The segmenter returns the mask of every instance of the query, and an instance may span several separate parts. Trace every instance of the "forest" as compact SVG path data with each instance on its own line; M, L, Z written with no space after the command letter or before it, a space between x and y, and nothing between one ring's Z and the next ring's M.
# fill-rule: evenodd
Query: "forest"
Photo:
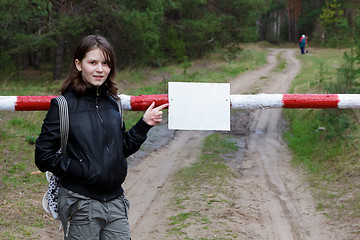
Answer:
M296 43L302 34L306 34L313 46L346 48L355 45L353 39L359 39L360 31L359 0L220 0L150 0L144 1L131 0L0 0L0 73L3 77L28 68L52 70L54 80L63 78L71 57L71 53L76 44L83 36L96 33L107 37L115 48L119 68L153 66L160 67L169 62L181 63L201 56L218 47L225 48L231 51L238 51L236 44L249 42L266 41L276 44L287 42Z
M268 93L274 79L292 80L288 94L360 94L360 0L101 0L0 0L0 96L46 96L58 94L60 85L67 76L73 52L80 39L89 34L101 34L111 42L117 57L117 81L121 93L134 96L167 93L167 83L181 81L223 83L243 76L240 86L244 94ZM193 139L203 140L195 133L184 133L188 138L175 138L175 142L188 144L170 148L178 150L158 156L161 148L153 143L165 133L172 136L165 123L161 131L159 125L153 132L160 135L147 141L156 149L154 158L169 162L169 157L192 166L180 169L168 184L156 184L156 189L170 196L177 186L185 188L168 201L177 205L164 205L168 228L162 232L169 239L179 239L189 228L198 237L185 239L240 239L241 234L255 234L245 239L270 239L269 234L259 237L259 230L264 226L270 230L275 218L267 217L268 212L284 213L268 204L271 200L264 200L266 193L284 206L292 205L304 196L303 188L309 188L314 199L314 206L305 210L285 211L303 217L313 218L314 210L331 222L329 236L338 230L345 236L321 239L360 239L360 109L284 109L281 122L272 121L266 126L277 126L286 144L269 141L270 145L253 144L266 150L270 149L280 156L286 155L277 146L287 145L292 158L291 163L301 178L295 191L286 190L294 197L259 187L258 183L267 182L254 175L254 186L244 172L259 169L251 166L251 161L258 163L260 153L251 159L246 155L234 155L249 148L250 134L255 134L258 139L264 140L263 132L250 129L255 125L252 111L233 111L232 115L243 128L232 132L211 134L204 141L207 147L194 144ZM42 208L41 201L48 184L45 174L40 172L34 164L34 147L47 111L0 111L0 239L63 239L61 230L57 236L58 222L50 219ZM299 218L283 218L285 224L294 224L294 239L311 239L307 225ZM133 111L123 111L127 126L133 126L144 113ZM308 36L309 54L300 55L298 40L304 34ZM287 51L300 62L297 75L290 78L288 73L296 68ZM227 161L232 158L241 159L239 174ZM271 64L275 66L264 73L252 74ZM324 225L313 222L313 227L325 232ZM143 188L131 187L137 190L134 199L144 192ZM282 164L266 164L286 170ZM141 173L133 170L134 175L142 181ZM263 210L254 207L262 205L271 207ZM257 226L249 232L244 226ZM284 181L295 179L295 174ZM153 164L165 169L163 164ZM159 174L151 174L155 178L159 178ZM246 195L253 192L261 195ZM245 83L252 83L246 89ZM269 151L264 156L272 156ZM220 238L220 233L228 238ZM261 219L270 220L268 224ZM278 186L271 182L270 186Z

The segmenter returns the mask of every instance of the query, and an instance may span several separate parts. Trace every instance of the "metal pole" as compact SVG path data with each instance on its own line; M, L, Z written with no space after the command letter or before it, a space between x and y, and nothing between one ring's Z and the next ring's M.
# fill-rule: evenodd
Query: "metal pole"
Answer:
M279 108L330 108L353 109L360 108L360 94L259 94L255 95L230 95L231 107L233 109L256 109ZM57 96L0 96L0 111L45 111L49 108L51 99ZM132 96L121 94L119 96L125 110L136 111L144 111L154 100L157 107L158 106L168 102L168 94L144 95Z

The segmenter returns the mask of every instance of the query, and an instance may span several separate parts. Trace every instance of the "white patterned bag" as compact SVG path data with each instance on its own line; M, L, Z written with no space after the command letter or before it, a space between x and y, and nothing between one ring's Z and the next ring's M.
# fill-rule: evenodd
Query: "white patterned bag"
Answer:
M50 172L46 172L46 177L49 183L49 187L47 193L46 191L44 195L42 201L43 207L47 213L52 215L51 216L55 219L59 219L58 218L57 199L60 186L60 179Z

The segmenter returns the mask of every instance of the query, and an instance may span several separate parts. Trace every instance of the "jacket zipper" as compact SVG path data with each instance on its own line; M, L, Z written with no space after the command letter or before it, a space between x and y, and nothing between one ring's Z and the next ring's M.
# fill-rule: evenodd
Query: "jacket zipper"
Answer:
M97 112L97 113L103 128L103 130L105 134L106 137L106 134L107 136L106 131L104 127L104 123L99 111L98 101L99 93L97 88L96 106ZM108 146L106 144L106 148L108 153L110 157L111 158L112 158L111 153Z
M105 136L106 138L107 134L104 126L104 123L99 111L99 108L98 101L100 94L99 95L99 90L97 87L96 96L97 94L96 99L96 104L95 104L96 106L97 114L99 118L102 125ZM105 147L108 153L111 160L112 160L112 156L109 148L107 144ZM105 200L106 202L106 197Z

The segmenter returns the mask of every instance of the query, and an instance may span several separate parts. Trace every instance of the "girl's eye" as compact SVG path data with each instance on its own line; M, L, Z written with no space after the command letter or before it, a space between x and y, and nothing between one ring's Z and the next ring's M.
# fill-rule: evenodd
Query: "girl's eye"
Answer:
M90 64L95 64L95 61L91 61Z
M103 65L108 65L108 63L107 62L103 62Z

